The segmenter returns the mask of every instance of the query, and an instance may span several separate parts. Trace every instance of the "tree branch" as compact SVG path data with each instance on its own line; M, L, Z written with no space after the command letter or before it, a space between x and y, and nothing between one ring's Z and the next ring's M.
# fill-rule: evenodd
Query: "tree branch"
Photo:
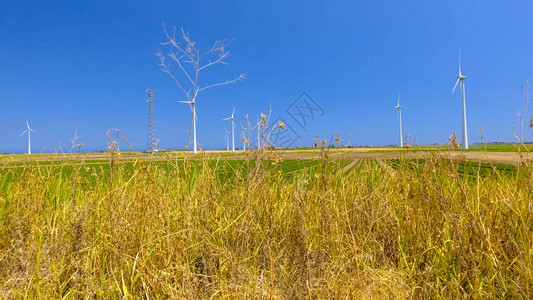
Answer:
M165 57L160 53L162 52L159 52L155 55L159 57L161 62L161 63L157 65L162 67L162 71L166 73L173 79L182 91L187 97L187 100L191 100L190 92L187 92L183 86L182 85L170 71L168 67L165 63Z
M204 90L218 86L226 85L228 84L232 84L238 81L244 80L246 74L240 74L240 75L232 80L227 80L227 81L214 84L204 87L198 89L199 92Z
M229 57L230 52L229 51L221 54L217 60L211 62L211 61L207 64L199 68L199 72L200 71L204 69L209 67L210 66L217 64L223 64L228 65L228 63L223 61L225 58Z
M173 51L169 51L171 52L167 55L170 57L175 61L176 61L178 65L183 72L187 77L191 83L192 84L194 85L195 83L194 82L187 71L186 70L182 65L181 62L182 57L183 59L183 55L178 58L175 55Z

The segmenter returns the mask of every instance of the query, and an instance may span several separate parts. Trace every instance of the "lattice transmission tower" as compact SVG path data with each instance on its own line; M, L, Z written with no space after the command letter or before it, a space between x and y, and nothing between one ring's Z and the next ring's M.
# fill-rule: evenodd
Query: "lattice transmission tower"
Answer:
M154 98L152 93L152 89L147 89L146 91L148 95L149 99L146 101L148 104L148 120L147 141L147 149L148 151L152 151L156 148L155 133L154 113L153 106L153 100Z

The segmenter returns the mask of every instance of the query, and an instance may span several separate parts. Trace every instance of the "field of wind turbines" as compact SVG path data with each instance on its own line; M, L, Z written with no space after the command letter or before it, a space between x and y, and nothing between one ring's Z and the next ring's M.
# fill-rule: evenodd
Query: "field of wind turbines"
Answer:
M7 108L14 124L0 134L8 137L0 156L0 299L501 299L533 299L533 130L527 70L516 75L505 68L533 67L527 55L503 46L486 47L483 33L449 35L449 22L464 15L439 17L449 8L425 3L425 14L393 4L318 4L311 1L305 5L239 4L155 4L147 8L133 0L132 7L108 8L113 14L76 4L40 11L44 21L33 25L47 38L31 70L37 70L50 57L56 57L46 76L25 76L6 83L26 80L35 86L19 88L22 96L41 94L57 100L16 103ZM492 40L496 29L466 22L464 27L488 32ZM192 30L160 24L163 18L191 26ZM49 147L74 131L74 136L51 151L42 149ZM495 70L506 74L510 88L493 83L501 79ZM516 27L527 18L514 17L503 25ZM27 66L16 54L5 65ZM505 130L496 117L512 112ZM49 85L54 76L63 81L52 90L38 84ZM72 44L70 51L44 46ZM506 43L517 42L506 26ZM87 53L85 39L99 46ZM505 56L505 63L494 64L496 54ZM84 98L84 89L100 89ZM237 39L219 39L229 32ZM505 9L493 6L497 17ZM69 60L74 52L79 65ZM20 37L22 45L34 45ZM490 82L485 72L497 78ZM477 6L470 11L483 14Z

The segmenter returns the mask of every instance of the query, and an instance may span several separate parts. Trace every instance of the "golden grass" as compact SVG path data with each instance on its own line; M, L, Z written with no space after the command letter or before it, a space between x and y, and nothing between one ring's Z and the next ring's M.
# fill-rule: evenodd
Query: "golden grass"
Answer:
M458 173L456 162L442 159L435 155L430 157L422 164L402 159L395 168L370 160L357 164L347 173L331 161L323 160L333 167L304 169L288 179L257 162L222 176L221 167L211 165L205 160L199 169L178 166L166 168L139 160L130 172L123 170L120 161L113 161L111 184L108 172L95 174L81 166L68 175L60 172L61 164L38 168L29 166L16 179L8 180L11 169L0 172L0 298L11 298L256 298L275 299L298 298L353 299L414 298L533 298L533 195L531 166L522 166L515 175L468 176Z

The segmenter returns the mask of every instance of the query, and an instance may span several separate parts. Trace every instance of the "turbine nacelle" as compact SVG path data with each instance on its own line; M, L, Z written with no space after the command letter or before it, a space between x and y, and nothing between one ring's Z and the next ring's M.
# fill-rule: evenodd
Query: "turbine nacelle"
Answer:
M456 88L459 83L460 82L464 81L467 77L461 74L460 70L458 75L456 83L452 91L452 95L453 94Z
M37 132L37 131L30 128L27 118L26 121L27 129L21 133L21 136L25 134L27 132Z
M189 104L189 105L191 109L194 113L195 120L199 120L198 119L196 112L197 111L193 111L193 107L195 106L195 102L194 100L192 101L177 101L178 103L182 103Z
M457 81L452 91L452 95L453 94L459 82L464 81L467 77L462 74L461 69L461 55L459 52L459 63L458 72Z
M38 132L36 130L30 129L26 129L25 131L21 133L21 136L25 134L27 132Z
M233 122L234 118L235 106L232 113L232 115L230 117L222 119L223 121L228 120L232 120Z
M400 104L400 96L398 96L398 100L397 105L395 108L397 109L401 109L402 107Z

